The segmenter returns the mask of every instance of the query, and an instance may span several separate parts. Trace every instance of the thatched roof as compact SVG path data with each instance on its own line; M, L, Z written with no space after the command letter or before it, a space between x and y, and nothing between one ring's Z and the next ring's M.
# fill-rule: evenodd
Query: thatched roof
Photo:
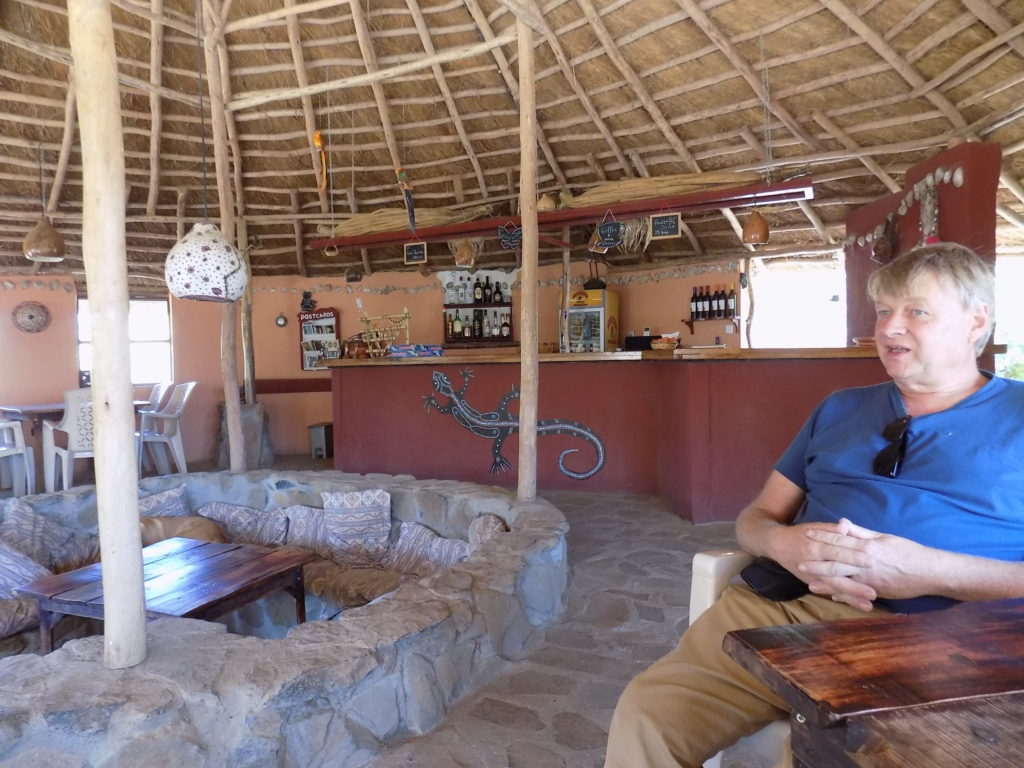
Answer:
M899 187L905 170L957 139L996 141L1004 146L997 243L1018 250L1024 245L1024 5L1016 0L554 0L390 0L205 0L220 19L211 41L221 40L235 205L247 228L254 274L341 275L349 268L404 269L400 245L328 252L308 245L356 212L402 207L395 166L405 167L418 209L490 207L494 217L515 213L520 156L515 16L507 8L539 8L540 32L535 35L540 193L577 194L611 181L688 173L755 172L773 182L808 175L814 182L814 200L773 206L771 252L818 253L843 241L846 212ZM183 228L204 217L203 135L206 139L209 212L217 219L209 100L191 0L113 0L128 181L128 262L133 285L162 287L162 261ZM41 268L42 274L80 272L81 168L65 1L5 0L0 9L0 275L31 273L20 244L40 213L39 155L41 150L47 209L69 246L66 262ZM745 252L729 210L687 216L688 237L653 242L644 254L614 250L605 256L612 265L735 257ZM516 258L492 237L484 243L478 266L509 265ZM327 156L327 188L321 191L314 131L321 131ZM585 258L589 228L573 227L574 258ZM560 247L542 243L541 263L561 260ZM438 258L429 267L450 268L451 260Z

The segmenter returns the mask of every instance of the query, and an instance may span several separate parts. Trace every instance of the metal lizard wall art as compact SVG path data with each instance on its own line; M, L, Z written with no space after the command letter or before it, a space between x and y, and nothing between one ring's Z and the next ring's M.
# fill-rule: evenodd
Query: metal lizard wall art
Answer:
M438 370L431 373L435 393L447 399L442 404L432 395L423 396L425 409L436 408L441 414L451 414L457 423L474 434L493 439L491 474L509 470L512 466L500 451L509 435L519 430L518 416L509 413L509 405L521 394L516 386L502 398L496 410L484 413L475 409L466 402L465 394L473 374L470 369L463 369L460 373L462 377L462 387L456 391L447 376ZM585 472L576 472L567 468L564 464L565 457L580 450L575 448L565 450L559 456L558 462L560 470L566 475L578 479L587 479L602 469L605 461L605 449L602 441L592 430L580 423L558 419L544 419L537 422L537 435L568 434L581 438L591 444L596 454L596 461L593 467Z

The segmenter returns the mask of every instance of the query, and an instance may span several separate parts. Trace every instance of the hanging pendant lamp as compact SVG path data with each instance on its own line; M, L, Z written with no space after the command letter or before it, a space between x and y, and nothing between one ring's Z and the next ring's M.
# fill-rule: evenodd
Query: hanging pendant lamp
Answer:
M768 223L758 211L754 210L748 217L743 227L742 234L742 241L746 244L764 244L768 242L769 236L769 228Z
M224 236L216 225L209 222L207 166L204 109L202 86L198 1L196 10L197 76L199 83L199 108L201 133L204 221L196 224L170 249L165 264L165 280L171 294L178 298L225 303L235 302L243 296L248 282L248 272L245 261L238 249Z
M39 151L40 201L42 213L40 220L26 236L23 242L23 253L28 260L35 262L62 262L65 252L65 244L61 234L53 227L49 218L45 213L42 159L42 148L40 144Z

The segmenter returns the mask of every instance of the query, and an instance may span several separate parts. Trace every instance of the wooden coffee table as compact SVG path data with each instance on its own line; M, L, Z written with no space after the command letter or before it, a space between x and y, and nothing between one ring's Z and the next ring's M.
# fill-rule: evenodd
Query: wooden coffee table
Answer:
M303 565L318 558L314 553L303 550L231 543L214 543L175 536L143 548L143 572L146 614L150 618L174 616L210 620L282 588L296 599L296 623L305 622ZM102 619L104 614L101 566L97 563L73 571L43 578L17 588L17 593L35 598L39 604L41 645L44 654L52 651L52 628L61 615L74 615Z

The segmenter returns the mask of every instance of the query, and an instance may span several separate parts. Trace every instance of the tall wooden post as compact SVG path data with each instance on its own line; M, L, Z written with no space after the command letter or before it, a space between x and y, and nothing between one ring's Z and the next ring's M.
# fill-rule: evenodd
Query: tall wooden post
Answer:
M252 319L253 293L253 283L247 231L247 223L245 219L239 219L237 223L237 246L244 260L247 273L249 277L241 302L241 324L243 367L243 382L246 404L251 405L256 404L255 389L255 374L254 343Z
M560 306L558 326L559 332L559 349L570 353L569 344L568 312L571 290L571 248L567 246L562 250L563 264L563 282L560 300ZM571 232L569 227L564 227L562 231L562 238L565 243L571 243Z
M226 116L220 68L217 52L216 25L210 14L208 4L204 3L203 23L204 35L203 44L210 101L211 122L220 215L220 228L225 240L235 242L235 223ZM235 302L222 304L221 327L221 363L231 472L244 472L246 467L237 366L237 314Z
M520 387L518 497L522 501L532 500L536 495L538 384L539 373L538 356L538 291L537 284L539 236L536 206L537 146L533 29L517 18L519 68L521 165L520 176L520 205L522 228L521 314L520 318L521 382Z
M138 496L133 399L129 360L127 261L125 235L125 168L117 65L109 0L69 0L68 7L71 52L75 71L83 173L82 246L94 339L92 385L97 498L104 605L104 664L115 669L134 666L146 659L145 608L142 575L141 539L138 518Z

